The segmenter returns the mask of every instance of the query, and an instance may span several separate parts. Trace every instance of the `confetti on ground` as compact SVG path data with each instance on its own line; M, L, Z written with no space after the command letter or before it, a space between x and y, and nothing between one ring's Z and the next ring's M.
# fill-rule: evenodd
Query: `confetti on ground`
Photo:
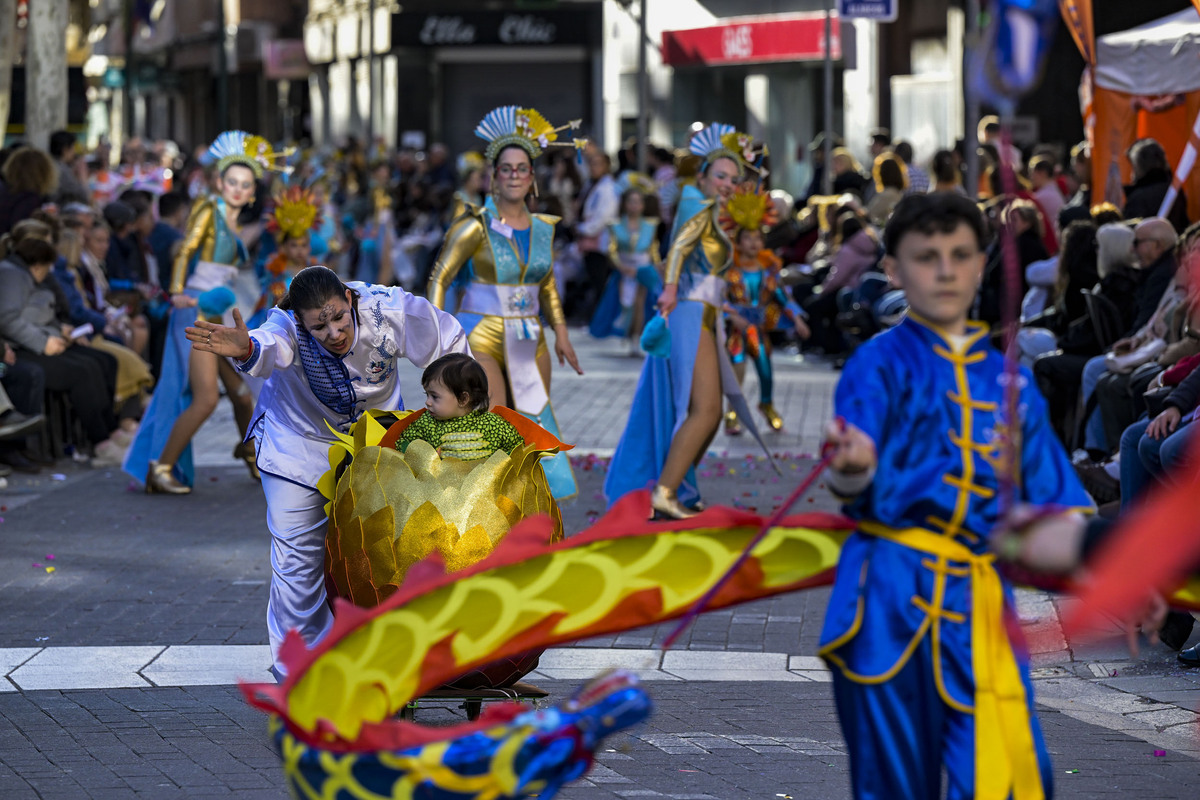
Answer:
M64 474L58 473L54 473L50 475L50 479L57 481L65 481L68 477Z
M56 570L56 568L52 566L46 566L45 570L47 574L54 573Z
M1166 757L1166 750L1155 750L1153 754L1155 758L1156 757Z
M36 637L35 640L37 642L41 642L48 641L50 637L46 636L42 637Z
M35 568L40 568L44 565L39 562L33 562L31 566Z
M1070 769L1065 771L1066 774L1077 774L1081 771L1077 769Z
M46 554L45 559L48 560L55 560L55 555L53 554Z

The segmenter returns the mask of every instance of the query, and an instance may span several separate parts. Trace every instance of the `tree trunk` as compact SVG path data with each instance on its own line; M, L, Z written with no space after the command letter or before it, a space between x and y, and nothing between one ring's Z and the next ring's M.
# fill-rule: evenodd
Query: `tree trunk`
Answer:
M33 146L47 150L50 134L67 126L68 87L65 38L68 21L68 0L39 0L29 4L29 19L27 33L26 83L26 140Z
M0 65L0 142L2 142L8 125L11 107L12 64L16 61L15 52L15 42L16 0L0 0L0 53L11 54Z

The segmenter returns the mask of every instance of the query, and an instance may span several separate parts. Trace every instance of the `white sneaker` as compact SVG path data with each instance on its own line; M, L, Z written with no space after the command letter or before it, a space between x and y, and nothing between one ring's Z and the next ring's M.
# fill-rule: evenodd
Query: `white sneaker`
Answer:
M116 466L120 466L123 462L126 450L110 438L96 446L91 461L92 466L99 467Z

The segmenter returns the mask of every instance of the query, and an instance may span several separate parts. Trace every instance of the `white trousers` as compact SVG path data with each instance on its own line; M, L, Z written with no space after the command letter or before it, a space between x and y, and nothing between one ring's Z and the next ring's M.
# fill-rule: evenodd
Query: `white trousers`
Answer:
M285 672L278 658L279 649L288 631L295 628L310 647L322 640L333 626L333 616L328 604L324 579L324 561L327 520L324 510L325 499L319 492L264 473L262 483L267 505L267 521L272 540L271 562L272 574L267 613L267 623L274 664L281 674Z

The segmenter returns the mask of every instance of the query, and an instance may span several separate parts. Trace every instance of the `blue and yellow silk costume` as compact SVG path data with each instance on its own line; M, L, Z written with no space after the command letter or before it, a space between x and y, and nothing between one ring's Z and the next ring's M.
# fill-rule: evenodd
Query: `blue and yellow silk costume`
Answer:
M431 275L427 296L436 307L444 309L447 291L461 270L466 270L470 279L460 309L455 315L469 335L468 340L473 353L491 356L505 373L513 408L559 438L559 428L535 359L548 351L539 315L544 315L552 327L566 322L553 268L553 238L558 217L532 213L530 228L520 232L503 224L490 197L483 208L468 206L465 213L452 223ZM574 496L579 491L566 454L560 453L543 460L542 464L554 498L561 500Z
M987 327L970 322L966 336L957 340L912 313L899 326L865 343L846 364L835 395L836 413L866 433L876 444L878 464L873 482L845 508L860 525L843 546L819 650L833 670L835 698L851 757L852 784L856 798L938 798L942 764L949 775L949 797L1027 800L1052 796L1049 760L1033 710L1033 698L1026 656L1016 654L1009 637L1013 598L1010 585L997 574L986 540L1001 512L997 496L1003 465L1005 359L987 343ZM1092 505L1051 428L1047 408L1027 370L1020 372L1017 500L1041 506L1090 509Z
M609 506L631 491L651 488L660 476L675 433L688 415L693 379L723 381L723 375L694 376L694 367L703 329L713 333L719 348L723 346L717 324L724 293L723 275L731 262L732 246L717 220L713 202L694 186L684 187L674 221L666 265L665 284L678 284L678 304L669 316L670 350L669 358L646 357L640 374L627 425L618 444L605 480L604 492ZM700 499L694 467L690 468L678 490L678 499L685 505L692 505Z
M124 471L140 482L146 478L149 462L158 458L177 419L192 402L189 378L189 359L192 348L184 329L195 325L199 312L196 307L171 309L159 381L123 464ZM203 290L188 285L200 262L238 267L248 260L247 248L227 224L227 206L223 198L216 196L197 201L190 214L186 228L187 233L173 265L169 293L199 297ZM175 465L176 477L189 486L193 484L194 472L190 442Z
M627 279L615 266L623 263L637 266L634 286L644 288L642 321L648 321L653 315L658 296L662 289L662 279L658 270L659 259L657 230L659 221L653 218L641 218L634 227L626 215L609 226L609 256L614 267L589 325L589 332L596 338L627 335L632 321L632 307L622 302L622 288ZM633 302L637 302L635 290Z

